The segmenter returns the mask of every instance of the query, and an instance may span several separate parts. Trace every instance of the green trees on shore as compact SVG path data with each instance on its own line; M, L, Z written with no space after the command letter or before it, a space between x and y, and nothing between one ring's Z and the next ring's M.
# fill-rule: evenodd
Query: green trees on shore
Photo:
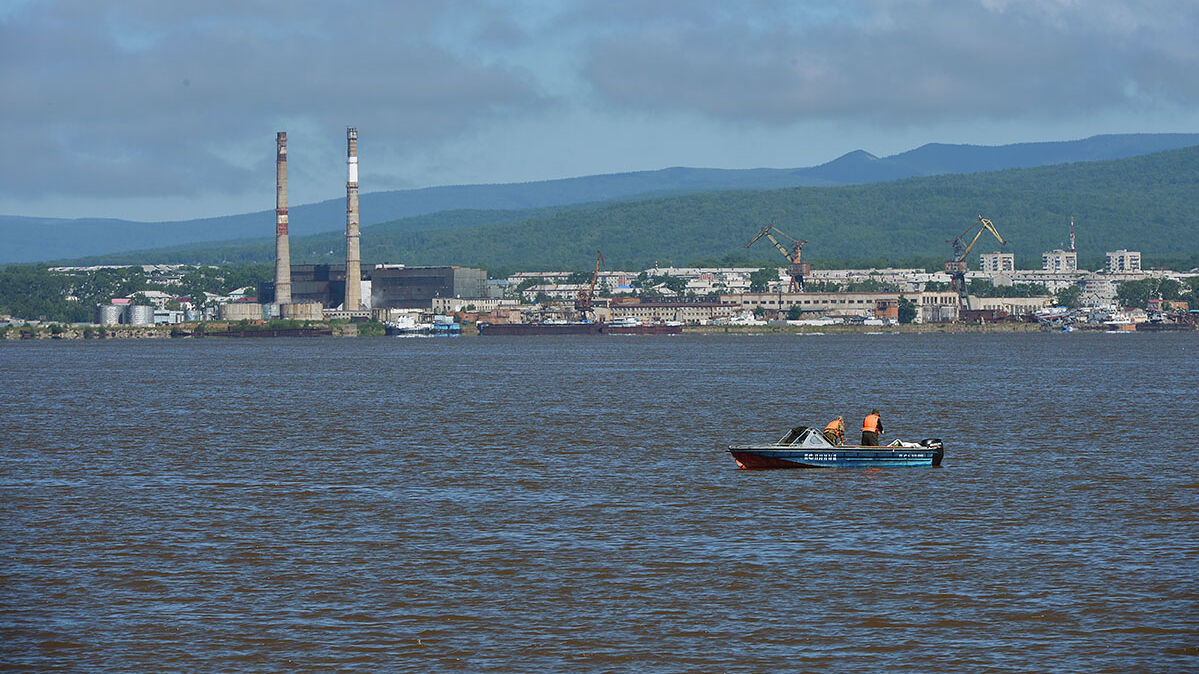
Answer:
M185 270L175 284L152 282L140 267L106 268L82 271L54 271L43 265L11 265L0 269L0 313L25 319L68 323L93 321L96 305L150 290L159 290L177 296L202 297L205 292L222 295L244 286L256 286L273 275L272 265L254 264L222 267L200 267Z
M1188 278L1184 284L1171 279L1150 278L1136 281L1126 281L1117 286L1117 298L1121 306L1129 308L1147 308L1150 299L1188 302L1191 308L1199 308L1199 278Z
M1055 300L1057 305L1066 307L1072 309L1080 308L1081 304L1082 288L1077 285L1072 285L1055 292Z

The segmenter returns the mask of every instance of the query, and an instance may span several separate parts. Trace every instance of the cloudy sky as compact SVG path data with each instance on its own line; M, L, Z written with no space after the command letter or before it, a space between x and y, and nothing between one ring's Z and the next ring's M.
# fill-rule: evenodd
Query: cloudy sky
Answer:
M1080 138L1102 133L1199 132L1199 3L1192 0L634 0L357 0L348 3L301 0L0 0L0 214L141 219L180 219L274 208L274 132L288 131L291 204L344 196L345 126L359 128L362 191L474 183L514 182L680 166L734 168L811 166L861 148L883 157L930 142L990 144Z

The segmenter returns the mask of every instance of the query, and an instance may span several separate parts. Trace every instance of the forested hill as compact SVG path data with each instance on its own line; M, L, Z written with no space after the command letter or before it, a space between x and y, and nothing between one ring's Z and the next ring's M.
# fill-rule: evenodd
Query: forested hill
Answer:
M1083 161L1116 159L1199 145L1199 134L1121 134L1058 142L1025 143L997 146L931 144L882 159L860 149L821 165L807 168L755 169L676 168L510 184L441 186L421 189L371 192L369 173L363 173L360 221L363 226L450 210L513 210L739 189L762 190L788 187L860 184L948 173L967 173ZM268 237L275 231L273 209L204 219L151 222L95 219L67 220L0 215L0 263L47 260L191 243L229 241L255 232ZM290 222L292 236L344 231L344 196L315 203L298 203L302 195L293 193ZM273 191L263 193L263 207L273 206Z
M967 175L936 176L860 186L723 192L520 213L475 211L439 214L363 228L362 259L373 262L476 265L495 270L532 269L587 269L601 249L610 268L634 269L660 263L783 261L779 253L763 241L749 250L743 246L762 225L770 223L808 242L803 252L813 262L874 263L940 259L952 252L947 242L970 227L979 213L993 221L1023 266L1039 266L1040 252L1067 244L1070 217L1075 218L1080 256L1084 261L1101 259L1105 251L1123 248L1142 251L1147 258L1199 265L1199 151L1198 147L1126 159ZM270 239L236 245L154 251L98 258L93 261L214 263L270 260L273 250ZM338 262L344 259L344 237L335 233L292 239L293 262ZM975 253L999 249L994 239L981 239Z

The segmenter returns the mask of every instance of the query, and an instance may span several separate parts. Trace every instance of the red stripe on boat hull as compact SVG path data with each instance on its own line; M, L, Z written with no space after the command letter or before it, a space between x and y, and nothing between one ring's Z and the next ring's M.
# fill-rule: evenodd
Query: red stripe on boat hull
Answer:
M805 468L803 464L772 457L766 457L751 453L741 452L732 452L733 456L737 464L740 469L756 470L771 469L790 469Z

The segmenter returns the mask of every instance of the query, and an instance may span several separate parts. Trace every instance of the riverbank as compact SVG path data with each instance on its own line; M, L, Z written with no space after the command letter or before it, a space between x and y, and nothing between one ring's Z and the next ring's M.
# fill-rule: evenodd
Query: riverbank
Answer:
M146 326L88 326L68 325L12 326L0 329L0 340L91 339L130 339L299 337L366 337L384 335L382 325L375 323L351 323L336 321L305 323L301 325L221 323L210 323ZM743 334L747 335L788 334L989 334L1049 332L1053 329L1036 323L1012 322L982 323L941 323L880 325L796 325L684 326L683 334ZM464 322L461 335L466 337L479 335L473 324Z
M44 340L49 339L72 340L111 339L230 338L277 337L350 337L383 335L383 326L377 323L353 323L341 321L315 322L273 321L265 324L219 322L170 325L124 325L110 326L88 325L67 325L11 326L0 328L0 340Z
M1036 323L1012 322L993 323L937 323L878 325L851 325L841 324L820 326L776 324L765 325L717 326L684 326L684 334L880 334L973 333L1016 333L1039 332L1047 329Z

